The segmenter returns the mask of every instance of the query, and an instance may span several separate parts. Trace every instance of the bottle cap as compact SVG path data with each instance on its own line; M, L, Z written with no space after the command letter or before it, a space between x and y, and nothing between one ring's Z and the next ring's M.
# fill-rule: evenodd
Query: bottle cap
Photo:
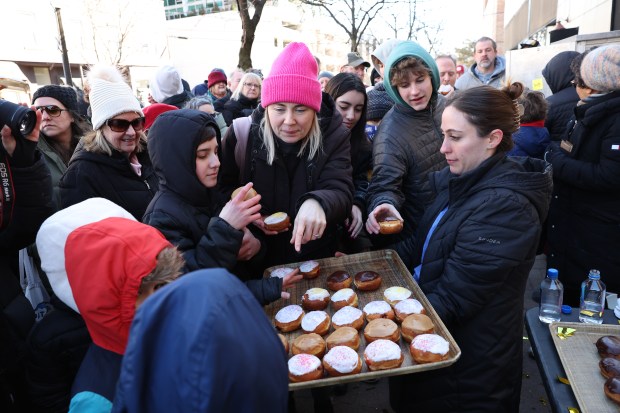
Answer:
M571 314L572 312L572 307L569 305L562 305L561 310L562 314Z
M557 279L558 277L558 270L554 268L549 268L547 271L547 276L551 279Z
M600 272L598 270L594 269L591 269L589 273L589 278L592 279L600 279Z

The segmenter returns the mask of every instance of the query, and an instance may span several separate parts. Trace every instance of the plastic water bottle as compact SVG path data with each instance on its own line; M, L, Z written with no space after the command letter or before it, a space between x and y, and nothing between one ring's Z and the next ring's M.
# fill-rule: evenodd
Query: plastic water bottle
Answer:
M600 279L600 273L597 269L592 269L589 274L588 279L581 283L581 289L580 307L579 322L601 324L603 320L604 303L606 292L605 284Z
M561 311L563 299L563 285L558 279L558 271L550 267L547 271L547 277L541 282L540 289L541 296L540 297L539 318L541 322L548 323L560 321L561 317Z

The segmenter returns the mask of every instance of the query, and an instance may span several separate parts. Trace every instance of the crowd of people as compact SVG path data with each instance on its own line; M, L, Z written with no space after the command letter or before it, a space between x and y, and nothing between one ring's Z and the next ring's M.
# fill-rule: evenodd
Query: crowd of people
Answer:
M373 52L369 63L356 52L348 53L338 74L323 71L305 43L289 43L274 60L270 72L212 69L205 81L191 89L174 66L159 67L150 84L149 106L143 108L117 68L95 64L87 74L88 118L78 112L78 95L71 87L48 85L35 91L31 107L37 124L25 136L7 126L2 127L1 167L7 169L16 197L3 200L0 218L2 244L0 409L9 412L271 411L290 412L286 356L261 306L290 296L287 290L302 278L297 269L282 277L262 278L263 271L271 266L386 248L395 249L462 350L462 357L449 368L390 378L390 403L395 412L518 412L521 383L523 294L536 253L547 252L548 266L557 268L566 288L565 303L578 304L579 285L591 268L599 269L610 291L620 291L620 283L612 274L620 265L614 253L620 243L620 45L605 45L584 53L560 52L541 70L553 93L550 97L528 89L516 79L506 83L506 66L492 38L482 37L472 51L476 63L466 71L449 55L432 56L414 41L388 40ZM20 285L17 255L31 257L49 298L49 312L35 322L35 304ZM287 214L291 225L279 230L269 229L265 218L279 211ZM392 235L381 234L380 221L401 220L403 231ZM316 392L315 410L325 411L325 392ZM242 343L234 330L244 330Z

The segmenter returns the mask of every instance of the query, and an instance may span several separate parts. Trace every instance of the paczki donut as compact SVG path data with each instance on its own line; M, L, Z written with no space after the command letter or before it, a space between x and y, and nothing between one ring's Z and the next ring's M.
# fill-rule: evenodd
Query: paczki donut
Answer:
M382 279L380 275L373 271L363 271L356 274L354 278L355 287L361 291L373 291L379 288L381 284Z
M286 213L282 212L277 212L269 216L264 219L264 226L266 230L275 231L280 231L288 228L290 223L289 217Z
M302 382L319 379L323 376L323 367L320 359L315 356L308 354L298 354L290 358L288 362L289 378L290 382Z
M403 355L399 345L389 340L379 339L367 345L364 352L364 357L366 364L371 371L390 369L400 367L404 359L404 355Z
M404 340L408 342L412 341L414 337L423 334L430 334L434 333L434 324L430 318L424 314L411 314L404 319L401 325L402 335Z
M358 351L360 343L359 332L355 328L346 326L337 329L327 337L326 342L327 348L328 350L336 346L346 346Z
M379 222L380 229L380 233L385 235L390 234L395 234L401 232L403 228L403 221L397 219L393 217L389 217L384 220Z
M246 201L258 195L256 191L252 188L250 188L246 194L244 201ZM244 187L240 187L236 189L235 189L231 195L231 199L234 199L237 195L243 188Z
M303 316L301 323L301 327L304 332L309 333L315 333L320 335L324 335L328 333L331 324L331 320L329 315L324 311L311 311Z
M363 325L363 312L357 308L349 306L345 306L332 315L332 323L335 329L341 328L346 326L355 328L356 330L360 330Z
M350 287L353 281L352 277L345 271L339 270L334 272L329 276L327 278L327 285L329 289L333 291L337 291L341 289Z
M441 361L448 359L449 343L442 337L435 334L423 334L417 336L411 341L410 350L412 357L416 363L421 364Z
M314 261L308 261L303 263L299 266L299 270L305 279L311 279L315 278L319 275L320 265L318 262Z
M364 314L367 321L369 322L375 319L384 318L394 320L395 316L394 312L392 308L389 304L381 300L376 301L372 301L366 304L363 309Z
M368 344L380 339L386 339L398 343L400 336L400 332L395 322L389 319L379 318L371 321L367 324L364 330L364 336Z
M358 307L358 297L356 293L352 289L348 288L344 288L334 293L331 297L331 305L333 310L336 311L346 306Z
M329 292L325 289L321 288L311 288L305 292L305 293L302 297L302 307L307 311L324 310L328 305L330 300L330 296Z
M409 298L398 302L394 306L395 315L397 321L402 322L408 316L412 314L425 314L426 311L418 300Z
M293 355L302 354L310 354L320 358L324 356L326 349L326 344L324 339L319 335L315 333L308 334L303 334L299 336L293 341L292 346L292 351Z
M394 306L399 302L403 300L407 299L411 296L412 292L406 288L398 286L393 286L388 288L384 292L384 300L392 306Z
M299 328L301 324L304 312L301 306L297 305L290 305L280 309L276 314L274 318L276 327L279 331L284 332L288 332L293 331Z
M330 349L323 359L323 366L328 375L334 377L356 374L360 372L362 368L362 364L361 359L357 352L349 347L343 346L337 346Z

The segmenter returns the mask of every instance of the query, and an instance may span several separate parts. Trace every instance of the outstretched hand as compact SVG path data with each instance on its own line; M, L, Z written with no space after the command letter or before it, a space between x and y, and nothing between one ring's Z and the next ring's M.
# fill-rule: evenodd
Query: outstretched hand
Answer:
M285 276L283 278L281 297L284 299L290 299L290 293L286 291L290 288L295 284L302 280L303 278L302 274L299 273L299 269L297 268L292 271Z
M369 234L379 234L380 230L379 222L387 219L388 218L395 218L401 221L404 221L397 209L391 204L386 203L379 205L370 213L366 222L366 228Z

